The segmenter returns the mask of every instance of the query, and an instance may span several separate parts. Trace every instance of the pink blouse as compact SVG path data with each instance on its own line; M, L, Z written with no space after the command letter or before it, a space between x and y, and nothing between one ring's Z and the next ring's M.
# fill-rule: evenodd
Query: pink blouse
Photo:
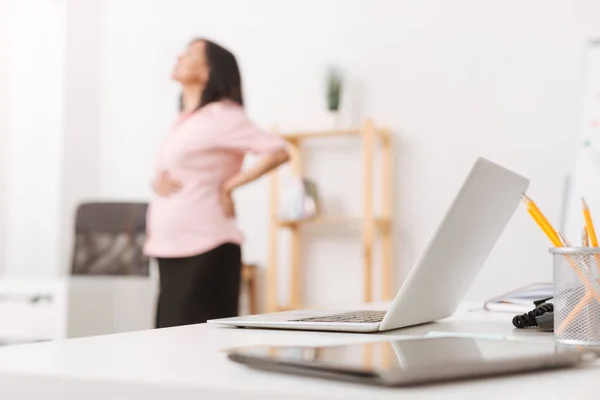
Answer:
M246 153L265 153L277 151L285 146L282 138L257 127L246 117L243 107L231 102L218 102L209 104L194 113L182 116L176 121L159 154L158 171L168 171L171 177L182 182L182 190L168 197L157 196L150 205L147 220L147 242L145 248L146 254L153 257L170 258L193 256L200 254L228 242L241 244L242 236L235 223L235 219L226 217L219 202L220 190L225 182L240 171Z

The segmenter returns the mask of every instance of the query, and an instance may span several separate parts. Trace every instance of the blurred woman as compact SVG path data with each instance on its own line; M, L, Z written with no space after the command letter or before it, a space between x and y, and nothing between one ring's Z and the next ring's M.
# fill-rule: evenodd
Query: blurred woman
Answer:
M290 159L281 138L257 127L248 119L244 111L241 78L237 62L233 54L219 45L204 39L197 39L192 41L180 56L172 73L172 78L182 86L180 113L160 151L156 173L152 187L157 196L150 206L148 217L148 238L145 249L148 255L157 258L160 272L160 291L156 320L157 328L205 322L209 319L237 316L241 271L241 249L242 236L235 223L235 208L232 194L234 190L257 179ZM260 155L258 161L249 169L241 171L244 155L250 152Z

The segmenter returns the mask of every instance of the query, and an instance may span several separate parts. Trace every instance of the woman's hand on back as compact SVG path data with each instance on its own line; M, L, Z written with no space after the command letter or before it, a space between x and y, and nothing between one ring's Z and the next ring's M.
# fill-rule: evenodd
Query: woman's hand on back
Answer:
M235 206L231 191L226 189L222 189L220 195L220 203L223 210L225 216L229 218L235 218Z
M168 171L162 170L155 179L152 184L152 188L156 194L163 197L167 197L181 190L183 184L178 180L171 177Z

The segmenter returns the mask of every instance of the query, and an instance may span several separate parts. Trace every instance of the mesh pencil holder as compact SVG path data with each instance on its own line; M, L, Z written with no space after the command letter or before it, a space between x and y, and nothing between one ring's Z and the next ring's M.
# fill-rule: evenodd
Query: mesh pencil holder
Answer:
M600 248L580 248L560 247L549 250L553 254L554 277L554 336L556 342L568 345L595 346L600 346Z

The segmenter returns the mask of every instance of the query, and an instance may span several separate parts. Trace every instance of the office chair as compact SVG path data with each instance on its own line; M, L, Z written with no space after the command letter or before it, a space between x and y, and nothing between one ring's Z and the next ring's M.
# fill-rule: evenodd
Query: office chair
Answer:
M143 203L105 202L83 203L77 208L75 222L75 242L72 259L71 270L71 275L108 275L149 276L149 258L143 254L143 248L146 237L146 216L148 205Z

